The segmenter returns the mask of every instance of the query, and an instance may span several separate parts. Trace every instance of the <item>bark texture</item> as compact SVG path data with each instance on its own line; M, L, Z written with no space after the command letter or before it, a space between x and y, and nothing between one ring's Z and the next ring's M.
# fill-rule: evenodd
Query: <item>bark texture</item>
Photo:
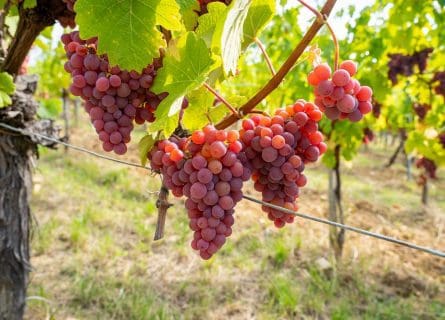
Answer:
M29 255L30 219L30 213L29 202L32 190L32 167L37 154L37 144L41 143L48 146L53 144L38 138L33 138L5 130L0 127L0 276L0 320L11 320L22 319L26 304L26 291L30 269ZM38 104L33 99L32 95L36 88L37 78L30 76L19 76L16 81L17 91L13 98L13 105L7 108L0 109L0 122L29 131L56 137L59 131L53 128L53 122L48 120L34 121Z

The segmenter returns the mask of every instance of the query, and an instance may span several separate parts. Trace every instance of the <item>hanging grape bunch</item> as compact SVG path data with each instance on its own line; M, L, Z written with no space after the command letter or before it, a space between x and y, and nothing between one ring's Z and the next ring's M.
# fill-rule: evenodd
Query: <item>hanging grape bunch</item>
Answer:
M438 138L440 143L445 150L445 132L443 132L439 134Z
M437 166L434 161L425 157L420 157L416 162L416 167L424 170L424 171L419 177L418 181L417 181L419 185L423 185L427 182L428 178L432 179L436 179L437 178L436 174L437 168Z
M442 95L444 98L445 100L445 71L441 71L443 72L437 72L435 73L433 78L432 81L434 83L439 82L435 85L434 89L435 91L438 95Z
M106 55L98 55L96 51L97 45L97 38L85 40L80 39L78 31L69 34L65 34L61 37L69 61L65 62L65 70L71 74L73 80L69 90L73 95L81 97L85 102L84 107L89 114L92 123L102 142L103 149L108 152L113 151L117 154L123 154L128 150L126 145L131 139L130 135L133 128L133 119L138 124L154 121L154 111L165 95L157 95L149 90L156 75L156 70L162 66L161 59L156 59L141 72L121 70L118 66L110 66Z
M417 116L418 116L420 120L424 120L429 110L431 110L431 105L430 105L426 103L420 104L422 103L414 103L413 106L413 108Z
M375 136L373 131L368 127L367 127L363 129L363 135L364 133L363 139L363 143L368 144L374 140Z
M191 244L192 248L199 251L200 255L203 259L208 259L220 249L232 232L231 228L234 223L234 207L242 198L242 192L243 182L249 180L251 173L249 168L244 167L239 158L242 147L237 131L229 131L217 130L209 124L201 131L195 131L190 138L179 138L173 137L168 140L158 141L148 155L152 169L162 174L164 185L177 197L185 196L187 199L185 203L190 221L189 225L194 234Z
M278 109L273 117L255 115L243 121L240 134L244 147L246 165L252 168L252 178L255 190L261 192L263 201L295 211L297 207L295 201L299 194L299 188L306 185L307 180L303 172L306 163L317 161L318 157L326 151L326 146L323 142L323 136L318 129L317 122L321 120L322 114L318 107L303 100L299 100L293 105L285 109ZM268 214L268 218L274 222L275 226L281 228L287 223L292 223L294 219L293 215L265 206L261 208Z
M340 64L340 68L331 73L331 68L325 63L317 65L308 75L308 81L310 85L314 86L315 99L315 103L320 109L330 120L343 119L348 119L354 123L362 119L364 115L372 111L372 103L371 105L372 92L371 88L367 86L361 86L358 80L351 78L357 73L357 67L355 63L349 59Z
M426 48L420 51L415 52L411 55L404 55L400 53L392 54L387 54L390 59L388 63L388 77L391 81L393 85L398 83L397 75L409 76L414 75L415 71L414 67L417 65L419 73L423 73L426 69L429 56L433 51L433 48Z

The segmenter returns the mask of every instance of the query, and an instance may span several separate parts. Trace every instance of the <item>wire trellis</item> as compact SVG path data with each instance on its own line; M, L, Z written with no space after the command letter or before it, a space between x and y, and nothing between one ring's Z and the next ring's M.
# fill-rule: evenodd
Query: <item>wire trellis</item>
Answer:
M285 213L291 214L301 218L333 226L381 240L388 242L393 243L443 258L445 258L445 252L424 246L421 246L413 243L377 233L369 231L356 227L343 224L325 219L302 213L297 212L259 200L247 195L243 195L243 198L249 201L281 211ZM73 145L69 143L50 137L37 133L30 132L26 130L14 127L0 122L0 127L27 136L35 136L56 143L63 145L74 150L82 152L102 159L129 166L145 169L151 171L149 167L103 155L85 148Z

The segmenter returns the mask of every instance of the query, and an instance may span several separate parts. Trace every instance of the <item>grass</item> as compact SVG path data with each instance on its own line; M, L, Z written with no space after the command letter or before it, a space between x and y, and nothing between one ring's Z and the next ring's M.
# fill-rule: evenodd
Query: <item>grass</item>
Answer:
M274 228L257 205L244 201L239 204L233 234L223 248L210 261L201 261L189 246L191 235L182 199L170 199L175 204L168 212L165 239L153 243L156 218L155 197L149 192L159 190L159 179L150 176L143 170L125 167L73 152L68 153L43 151L38 168L32 208L39 224L32 242L33 266L29 295L38 298L29 300L26 319L296 319L328 318L333 319L437 319L445 316L443 260L357 235L347 233L345 252L341 264L334 270L324 270L315 262L321 257L331 260L327 236L327 227L298 219L295 224L279 230ZM406 181L401 165L384 170L381 164L388 152L379 146L359 155L352 163L343 166L343 191L348 223L439 248L445 247L445 240L440 235L440 226L445 223L444 180L437 181L431 191L432 206L426 212L420 205L420 191L413 181ZM326 211L327 172L321 165L307 169L309 183L301 195L300 204L302 212L323 216ZM89 141L76 141L87 145Z

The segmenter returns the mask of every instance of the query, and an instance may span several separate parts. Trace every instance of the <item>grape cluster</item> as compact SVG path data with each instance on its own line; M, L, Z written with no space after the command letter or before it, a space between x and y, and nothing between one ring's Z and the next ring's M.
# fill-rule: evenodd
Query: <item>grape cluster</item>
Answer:
M372 101L372 105L373 107L372 112L373 116L377 119L380 117L381 113L382 104L378 102L378 101L373 98Z
M438 83L434 88L435 92L439 95L442 95L445 99L445 71L440 71L442 72L436 72L433 77L432 82L438 82Z
M216 2L221 2L227 5L229 5L231 2L231 0L198 0L200 7L199 15L202 15L208 13L208 11L207 7L209 3Z
M252 178L255 190L262 193L262 201L293 210L297 210L296 199L299 195L299 188L306 185L307 179L303 173L306 163L315 162L321 154L326 151L326 146L323 140L323 135L318 129L318 122L322 118L322 114L318 107L303 100L298 100L295 104L284 109L278 109L273 117L255 115L243 121L240 134L246 161L246 165L252 169ZM276 227L281 228L287 223L293 223L294 216L263 205L262 209L268 214L268 218L273 221Z
M439 139L439 141L443 148L445 149L445 132L441 132L443 133L440 133L438 137Z
M416 167L419 168L423 168L425 171L426 176L422 174L423 177L426 178L430 178L435 179L437 178L436 174L437 168L437 166L434 161L425 157L422 157L416 161Z
M156 70L162 66L161 60L157 59L140 73L133 71L122 70L116 66L111 68L106 55L98 55L96 51L97 43L97 38L85 40L80 39L78 31L68 34L63 34L62 39L69 60L65 64L65 70L71 74L73 80L69 91L76 96L80 96L85 102L84 107L89 114L92 123L102 142L103 149L108 152L113 151L117 154L124 154L127 149L126 145L131 139L130 134L133 129L133 119L139 124L154 121L154 111L166 94L157 95L149 90L156 75Z
M427 112L431 109L431 105L430 105L426 103L420 104L422 103L414 103L413 106L413 108L420 120L424 120L425 116L426 118Z
M315 103L326 116L332 120L348 118L351 122L356 122L362 119L363 115L372 111L372 103L371 105L372 92L371 88L367 86L361 86L358 80L351 78L357 73L357 67L355 63L349 59L340 64L340 68L332 73L331 79L331 68L326 64L319 64L308 74L308 81L310 85L314 86L315 99Z
M369 128L367 127L363 129L363 135L364 133L363 139L363 143L367 144L373 141L375 136L374 137L374 132Z
M419 73L423 73L426 69L427 65L427 60L429 56L433 51L433 48L426 48L420 51L415 52L411 55L404 55L399 53L393 54L387 54L390 59L388 63L388 77L391 81L393 85L397 84L398 82L397 76L400 75L406 76L410 76L414 74L414 68L417 64Z
M227 237L231 235L234 222L234 207L242 198L242 190L243 182L250 179L251 171L243 165L239 157L242 147L237 130L226 132L208 125L201 131L194 131L190 139L173 137L169 139L158 142L148 155L153 169L160 172L163 176L165 186L170 189L175 196L179 197L183 195L187 197L185 204L190 221L189 226L195 232L191 245L193 249L198 250L202 259L208 259L223 246Z

